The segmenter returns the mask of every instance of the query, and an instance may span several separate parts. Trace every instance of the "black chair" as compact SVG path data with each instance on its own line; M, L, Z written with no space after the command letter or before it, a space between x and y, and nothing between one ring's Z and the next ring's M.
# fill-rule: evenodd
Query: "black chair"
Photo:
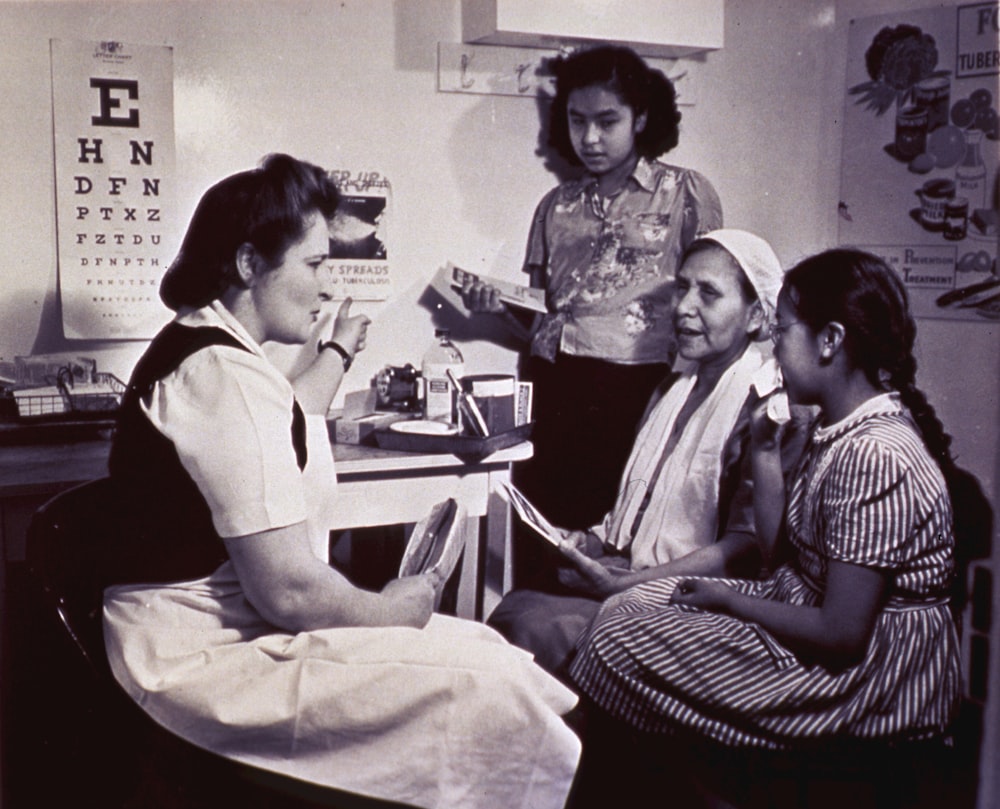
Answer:
M45 692L31 696L13 694L15 700L34 699L37 703L31 710L48 734L39 754L60 759L58 768L50 761L39 762L39 772L57 773L57 783L35 783L36 805L58 805L36 798L47 795L67 798L66 805L99 806L103 809L204 809L233 806L249 809L328 807L339 809L406 809L403 805L322 787L238 763L202 749L165 730L145 714L120 687L112 675L105 653L102 631L103 578L100 560L118 531L124 530L117 518L119 504L109 477L78 485L57 495L36 512L28 530L27 557L31 593L29 610L34 644L43 656L37 670L45 673L45 682L28 689Z

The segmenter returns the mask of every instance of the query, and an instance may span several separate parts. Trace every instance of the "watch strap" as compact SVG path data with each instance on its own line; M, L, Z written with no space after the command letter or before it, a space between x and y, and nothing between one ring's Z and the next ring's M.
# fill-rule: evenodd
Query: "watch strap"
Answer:
M342 357L344 371L347 372L353 363L353 357L349 354L345 348L335 341L331 340L326 341L320 340L317 347L318 354L327 349L332 349Z

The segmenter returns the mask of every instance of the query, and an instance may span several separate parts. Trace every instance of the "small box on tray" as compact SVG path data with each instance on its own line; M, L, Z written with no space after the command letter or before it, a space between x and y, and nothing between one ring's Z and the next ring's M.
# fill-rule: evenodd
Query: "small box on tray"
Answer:
M411 414L400 412L379 412L375 410L376 396L374 388L345 394L343 413L328 422L328 431L331 439L336 443L349 444L375 444L374 431L387 426L393 422L411 418Z

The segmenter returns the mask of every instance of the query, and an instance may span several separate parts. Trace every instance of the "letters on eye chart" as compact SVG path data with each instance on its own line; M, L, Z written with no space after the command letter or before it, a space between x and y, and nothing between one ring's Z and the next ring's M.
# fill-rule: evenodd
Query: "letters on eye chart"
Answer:
M170 316L158 297L159 282L177 248L181 225L177 222L173 198L174 166L172 48L159 46L136 46L115 42L84 42L51 40L59 283L65 337L80 339L146 339L152 337Z

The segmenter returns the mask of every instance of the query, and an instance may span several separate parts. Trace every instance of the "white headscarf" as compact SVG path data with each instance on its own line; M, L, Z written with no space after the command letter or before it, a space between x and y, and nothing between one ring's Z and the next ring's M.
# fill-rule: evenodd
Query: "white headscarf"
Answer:
M719 245L732 256L745 274L757 295L764 313L766 325L773 321L777 298L782 284L783 272L780 262L770 245L762 238L744 230L724 228L711 231L696 239L688 249L701 242L711 242Z

